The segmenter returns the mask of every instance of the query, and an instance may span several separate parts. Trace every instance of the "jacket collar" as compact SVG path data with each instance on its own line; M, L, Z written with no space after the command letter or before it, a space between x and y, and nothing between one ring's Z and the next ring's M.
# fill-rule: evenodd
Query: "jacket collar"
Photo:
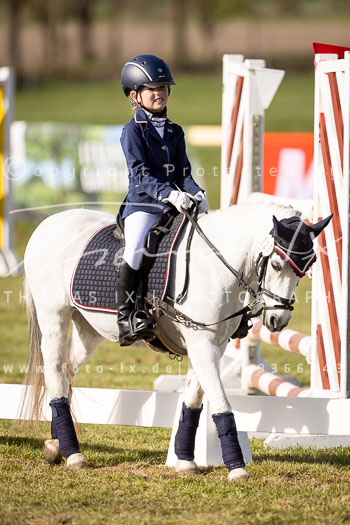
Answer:
M149 119L147 115L143 109L141 108L139 108L136 112L134 116L135 123L142 124L140 123L145 124L149 122ZM166 119L166 124L173 124L173 122L167 118Z
M140 124L146 124L146 127L149 132L153 136L161 142L164 142L149 119L147 115L143 109L139 108L136 112L134 116L134 119L135 123ZM168 135L173 135L171 127L172 127L173 122L166 118L165 124L165 128L164 133ZM171 129L171 131L169 134L169 129ZM165 139L165 134L164 137Z
M147 124L148 122L148 118L146 114L142 108L139 108L134 115L134 121L138 124Z

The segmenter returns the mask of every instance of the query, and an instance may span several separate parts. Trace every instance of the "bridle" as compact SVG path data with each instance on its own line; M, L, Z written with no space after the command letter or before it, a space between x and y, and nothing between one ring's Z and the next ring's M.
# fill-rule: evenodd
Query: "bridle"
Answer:
M206 243L213 252L221 261L228 270L235 276L238 281L239 285L243 287L254 299L254 301L246 306L243 310L247 308L247 312L250 312L249 317L255 317L260 315L263 311L270 310L275 310L279 309L292 311L295 307L291 306L295 303L295 298L288 299L280 296L272 292L264 287L265 280L268 261L273 250L273 246L271 246L269 255L263 255L262 250L255 261L255 266L257 278L257 290L255 290L244 280L243 275L238 273L227 261L220 252L207 237L197 222L190 213L184 211L185 216L189 221L194 229ZM263 299L263 295L269 297L275 300L277 304L268 307ZM242 314L242 310L219 322L221 322ZM262 307L255 313L252 312L259 303Z
M283 309L292 311L294 309L293 304L295 303L295 299L294 295L291 299L284 298L270 291L264 287L266 273L268 262L270 255L264 255L260 252L255 262L255 266L257 275L257 296L261 298L264 295L271 298L279 303L272 306L267 306L262 299L263 305L259 314L264 311L278 309Z
M257 290L255 290L244 280L243 275L238 273L228 262L221 253L207 237L197 222L197 201L194 205L194 216L186 210L182 211L192 226L191 239L194 231L204 240L211 250L234 276L238 280L239 286L241 286L255 299L238 311L221 320L208 324L195 321L175 308L167 302L155 297L147 297L146 301L153 306L157 313L159 310L174 321L195 329L201 327L205 328L220 324L243 314L248 319L259 316L264 312L268 310L287 310L292 311L294 308L295 296L289 299L280 296L272 292L264 287L265 280L268 261L273 250L273 245L269 255L264 255L262 250L255 261L255 266L257 277ZM186 287L179 296L175 300L176 304L181 304L187 295L189 260L189 256L186 259L186 275L185 279ZM265 296L274 299L277 304L271 306L267 306L263 298ZM260 306L259 311L254 311L259 304ZM187 252L189 255L189 246L187 246Z

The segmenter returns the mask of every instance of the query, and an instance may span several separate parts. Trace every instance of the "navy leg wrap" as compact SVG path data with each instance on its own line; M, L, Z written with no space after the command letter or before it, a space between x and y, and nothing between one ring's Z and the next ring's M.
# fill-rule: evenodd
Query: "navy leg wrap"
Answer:
M225 465L229 471L236 468L245 467L242 451L238 439L237 431L234 416L232 412L223 412L225 413L215 414L212 417L216 425L221 444L223 460Z
M52 439L58 439L58 435L54 419L52 416L51 427L51 435Z
M53 400L49 403L52 409L52 423L51 427L52 437L59 440L59 446L63 456L66 458L75 453L80 453L79 445L72 418L69 406L69 400L64 397Z
M195 438L201 412L203 408L195 408L187 407L185 403L183 403L178 430L175 439L175 453L179 460L183 460L192 461L194 458Z

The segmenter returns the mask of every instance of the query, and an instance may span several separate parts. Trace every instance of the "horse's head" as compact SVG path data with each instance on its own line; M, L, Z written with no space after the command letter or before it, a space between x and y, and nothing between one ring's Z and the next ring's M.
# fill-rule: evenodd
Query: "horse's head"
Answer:
M316 257L313 247L313 241L327 225L331 219L332 215L313 225L307 225L296 216L279 221L273 215L273 229L263 243L257 261L258 282L260 297L264 303L263 320L264 325L271 331L279 331L287 325L291 317L294 291L300 279L315 261Z

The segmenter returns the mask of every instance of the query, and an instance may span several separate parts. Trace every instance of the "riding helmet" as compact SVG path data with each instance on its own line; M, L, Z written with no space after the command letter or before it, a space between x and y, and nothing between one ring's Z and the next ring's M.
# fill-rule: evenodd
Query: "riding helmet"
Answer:
M138 91L143 86L154 88L166 85L170 86L175 84L169 66L160 58L154 55L148 54L133 56L124 66L121 73L121 82L123 90L126 96L129 96L130 91L133 90Z

